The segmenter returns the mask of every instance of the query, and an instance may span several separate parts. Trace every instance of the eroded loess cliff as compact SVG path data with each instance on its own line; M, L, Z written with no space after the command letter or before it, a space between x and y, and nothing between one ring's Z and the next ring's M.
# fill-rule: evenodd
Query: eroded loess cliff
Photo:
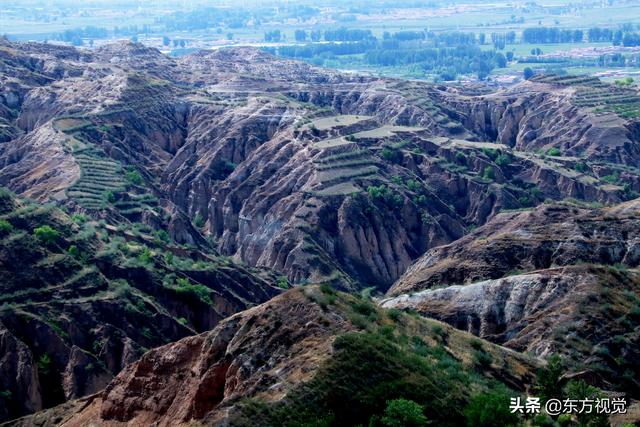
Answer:
M426 250L458 239L470 229L484 223L501 210L538 205L546 198L561 199L569 197L594 202L613 203L633 197L640 185L636 171L638 131L633 122L576 102L581 83L558 87L558 80L526 82L509 89L477 93L467 88L346 75L271 56L251 48L201 52L175 60L141 45L124 43L88 51L3 41L2 60L5 67L1 116L8 126L0 150L0 184L43 201L51 198L74 209L107 219L110 223L142 222L156 229L166 229L177 242L206 246L203 233L221 253L252 265L274 268L294 283L325 282L348 290L371 284L385 290Z
M635 397L640 396L639 372L637 362L640 301L638 266L638 203L634 201L608 208L595 209L568 204L543 205L531 211L503 213L459 241L429 251L407 271L389 291L389 297L382 301L382 306L416 311L425 316L442 320L458 328L521 352L527 352L544 357L554 354L562 355L570 366L598 387L623 391Z

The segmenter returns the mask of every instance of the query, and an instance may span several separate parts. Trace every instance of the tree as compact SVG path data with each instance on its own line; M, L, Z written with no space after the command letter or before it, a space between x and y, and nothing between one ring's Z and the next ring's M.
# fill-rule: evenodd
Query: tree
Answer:
M565 394L568 399L579 400L583 400L587 399L592 400L605 397L599 389L588 384L584 380L572 381L574 380L568 382L564 390ZM599 414L594 411L591 413L581 413L577 415L577 419L580 426L599 427L603 427L610 426L606 414Z
M504 391L494 391L473 396L464 411L465 417L467 421L467 426L472 427L497 427L514 426L518 424L519 420L518 415L510 412L509 405L511 396Z
M534 72L530 67L526 67L523 71L524 78L527 80L528 80L533 77L535 73Z
M547 362L547 366L538 370L536 378L536 390L542 401L545 402L551 398L559 399L563 399L563 387L564 381L562 378L564 371L563 362L559 355L552 355Z
M282 35L280 30L275 30L271 31L265 32L264 39L267 42L280 42L281 40Z
M319 30L312 30L310 34L311 41L315 42L319 42L320 41L322 36L322 32Z
M34 236L39 240L45 244L49 245L55 243L59 237L60 233L48 225L44 225L35 229L34 230Z
M382 424L389 427L420 427L428 425L428 421L423 412L423 408L417 403L411 400L401 399L395 399L393 400L387 401L387 406L384 415L381 420Z
M298 42L302 42L306 41L307 35L306 31L305 30L301 30L297 29L299 30L295 30L294 36L296 41Z
M168 36L164 36L162 37L163 43L164 46L169 46L170 42L170 40Z

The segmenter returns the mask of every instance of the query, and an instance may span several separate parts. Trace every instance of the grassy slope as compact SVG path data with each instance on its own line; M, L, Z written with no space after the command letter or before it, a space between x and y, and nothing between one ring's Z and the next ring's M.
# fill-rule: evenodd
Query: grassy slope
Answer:
M508 395L515 395L532 381L532 374L537 362L452 328L439 322L392 310L379 309L366 298L335 292L326 286L304 289L306 296L322 307L329 316L332 312L344 314L358 330L337 335L333 345L334 354L321 365L312 381L299 385L280 403L268 404L257 399L250 399L240 404L232 417L231 425L295 426L308 425L338 426L377 425L387 401L400 398L410 399L424 406L425 415L437 425L448 426L463 425L465 419L463 410L472 396L494 392L508 404Z
M68 367L70 351L75 345L87 358L80 366L88 378L73 397L92 392L90 382L118 373L123 364L134 360L147 349L211 328L221 319L269 298L277 293L276 276L235 265L225 258L178 246L145 229L117 230L77 215L71 218L57 208L29 203L15 198L9 192L1 191L0 199L0 323L28 347L32 360L38 364L40 392L45 408L65 401L62 387L63 373ZM2 369L0 379L0 420L23 415L22 401L28 397L19 394L11 382L15 375ZM130 346L130 350L123 351L123 345ZM129 360L120 360L127 353Z

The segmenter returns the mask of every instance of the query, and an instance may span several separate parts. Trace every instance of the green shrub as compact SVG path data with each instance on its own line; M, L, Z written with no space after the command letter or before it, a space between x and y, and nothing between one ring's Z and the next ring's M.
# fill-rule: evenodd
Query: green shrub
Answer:
M277 280L277 286L282 289L288 289L290 286L288 280L286 276L280 276Z
M525 80L528 80L532 78L535 74L535 73L532 68L528 67L525 67L523 71L523 76Z
M557 422L560 427L568 427L572 425L573 424L573 420L571 414L562 414L558 417ZM551 427L553 427L556 425L552 422L554 421L548 417L545 418L551 422L547 424L544 425L547 425ZM541 425L539 422L537 425Z
M207 287L203 285L199 284L192 284L188 279L184 278L178 278L176 281L176 287L174 288L178 293L185 294L189 294L204 302L209 305L213 304L211 297L211 290Z
M391 207L398 207L403 205L403 199L401 195L395 192L385 185L381 185L379 186L369 186L367 189L369 196L375 201L381 202Z
M336 294L334 289L331 285L324 283L320 285L320 289L322 293L332 295Z
M618 172L612 174L604 176L600 178L601 180L602 181L608 184L616 184L619 182L620 176Z
M71 216L71 220L76 223L79 224L83 225L82 224L86 223L86 217L82 214L74 214Z
M498 156L499 154L497 150L496 149L488 148L483 148L482 151L484 154L492 160L495 160Z
M471 347L476 350L483 350L483 346L482 342L478 339L475 338L470 341L470 343Z
M491 355L487 352L483 350L474 350L473 353L473 358L475 363L479 368L484 369L488 368L491 364L492 363L492 359Z
M50 374L51 372L51 367L52 361L50 357L47 353L43 353L38 360L37 364L38 370L40 374L46 376Z
M435 323L432 327L432 331L433 333L437 338L440 342L445 342L448 337L448 332L443 326L436 324Z
M579 162L574 165L574 169L579 172L583 173L587 172L588 168L587 164L583 162Z
M106 202L110 203L114 203L116 200L114 193L111 191L107 191L103 193L103 198Z
M494 180L495 178L495 172L493 168L494 167L488 166L484 168L482 173L482 177L487 180Z
M509 406L511 396L502 390L498 390L492 392L475 395L470 400L469 404L465 407L464 412L468 427L491 427L514 426L518 425L519 421L518 415L510 411Z
M72 257L78 259L80 256L80 251L76 245L72 245L68 247L67 253Z
M564 394L568 399L579 400L583 400L588 399L593 400L604 397L604 394L599 389L588 384L583 380L571 380L566 385L564 389ZM599 414L594 412L593 414L581 413L576 416L580 426L601 427L609 426L608 420L606 414Z
M152 253L148 247L144 247L140 253L138 254L137 259L141 264L147 265L151 263L153 257Z
M151 339L152 335L152 334L151 330L147 327L143 327L140 332L142 336L148 339Z
M0 220L0 236L8 235L9 234L13 231L13 227L11 223L5 220Z
M425 195L420 195L413 198L414 203L419 206L426 206L429 200L429 198Z
M396 156L396 151L391 149L387 147L385 147L381 152L382 157L386 160L392 161Z
M550 156L561 156L562 153L561 152L558 148L554 147L553 147L548 150L547 150L546 154Z
M387 404L384 415L381 419L382 425L390 427L420 427L428 425L428 421L423 412L423 407L414 401L405 399L395 399L387 402Z
M48 225L43 225L43 226L35 228L33 233L36 238L43 243L48 245L56 242L60 236L59 232Z
M396 308L392 308L388 310L387 313L390 319L396 322L400 319L402 315L402 311Z
M384 425L399 425L405 418L407 422L432 420L433 425L448 427L464 425L463 407L466 402L468 390L477 387L485 389L485 380L470 374L459 361L451 357L444 351L424 346L425 355L416 354L411 348L401 346L392 338L373 332L354 332L338 336L334 342L334 352L329 360L323 364L314 378L293 390L285 401L275 405L261 406L255 403L251 412L244 415L249 419L243 425L280 426L316 426L318 420L324 420L331 413L330 426ZM388 413L389 402L401 399L415 403L411 404L397 402L391 405ZM417 417L420 412L424 417Z
M640 306L635 306L629 311L628 316L631 321L636 323L640 323Z
M415 192L419 192L423 190L423 187L418 180L410 179L406 181L406 185L408 189Z
M352 305L354 310L356 313L361 314L367 316L373 313L375 309L374 308L372 304L367 301L358 301Z
M172 252L165 252L164 257L164 259L167 265L171 266L175 263L174 262L175 257Z
M205 222L204 218L203 217L200 213L197 213L194 219L193 224L196 228L201 228L204 226Z
M156 238L162 242L167 243L169 243L171 239L170 240L170 236L168 232L164 230L157 230L155 234Z
M125 177L128 182L135 185L140 185L143 183L143 179L141 175L138 170L134 169L130 169L125 173Z
M503 167L508 165L511 163L511 159L509 155L505 154L500 154L495 160L495 162L498 166Z

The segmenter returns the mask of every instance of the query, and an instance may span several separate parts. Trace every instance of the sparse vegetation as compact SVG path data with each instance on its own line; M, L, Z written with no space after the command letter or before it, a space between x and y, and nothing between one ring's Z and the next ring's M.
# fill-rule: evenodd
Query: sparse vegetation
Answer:
M385 185L381 185L377 186L369 186L366 191L374 202L380 202L385 204L390 207L395 208L401 206L403 203L403 197L399 194L393 191L392 189Z
M419 426L427 423L442 426L463 426L467 418L464 408L469 400L468 389L477 387L492 396L491 390L503 390L469 370L439 345L434 346L416 337L408 342L401 327L383 323L388 316L370 316L378 310L366 300L352 300L349 304L354 314L362 317L364 331L340 335L334 342L334 353L312 380L295 388L283 402L275 405L268 405L256 400L245 402L234 420L234 425L288 426L316 424L321 421L322 425L339 426L367 425L374 426ZM486 416L496 400L476 399L481 405L475 403L469 411L470 416L480 413ZM505 394L499 394L499 404ZM338 295L338 306L343 303Z

